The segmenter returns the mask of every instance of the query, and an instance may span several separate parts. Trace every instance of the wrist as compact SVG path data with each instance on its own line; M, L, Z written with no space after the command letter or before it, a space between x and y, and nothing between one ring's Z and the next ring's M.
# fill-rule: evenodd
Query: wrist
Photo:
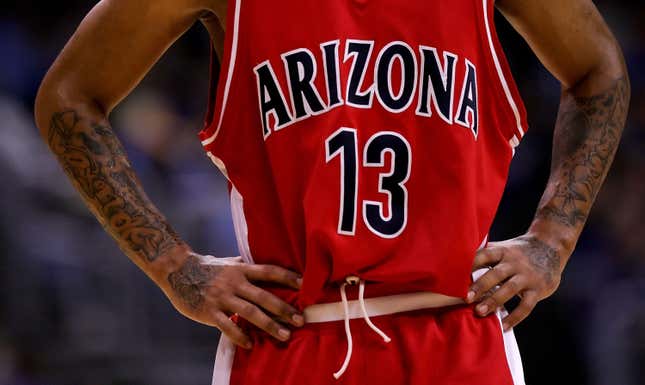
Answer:
M547 244L557 252L560 258L560 271L562 271L574 249L580 234L579 230L560 224L560 223L538 218L535 218L526 234L527 236L534 237Z
M148 264L145 269L148 276L160 287L164 290L168 284L168 277L171 273L176 271L181 268L181 267L189 257L195 254L191 248L186 244L182 242L170 247L156 259Z

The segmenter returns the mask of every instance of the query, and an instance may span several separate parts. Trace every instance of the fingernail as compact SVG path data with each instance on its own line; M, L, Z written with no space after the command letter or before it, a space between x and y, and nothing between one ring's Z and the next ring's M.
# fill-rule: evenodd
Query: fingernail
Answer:
M503 326L503 330L506 332L510 330L510 325L507 323L505 322L501 325Z
M299 288L300 286L301 288L303 281L302 277L301 276L299 279L298 277L296 281Z
M486 314L488 310L488 306L484 304L480 304L482 305L478 305L477 309L480 314Z
M247 342L244 344L244 348L247 349L251 349L253 346L251 342Z
M281 338L285 340L289 338L290 336L290 331L286 329L280 329L278 333Z
M469 303L471 303L475 297L475 292L473 291L469 291L467 294L466 301Z
M292 317L292 319L297 326L302 326L304 323L304 318L302 315L298 314L294 314Z

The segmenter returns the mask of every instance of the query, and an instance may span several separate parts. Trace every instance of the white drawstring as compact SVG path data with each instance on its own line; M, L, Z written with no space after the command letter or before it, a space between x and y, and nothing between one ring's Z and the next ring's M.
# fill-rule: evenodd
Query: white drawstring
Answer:
M359 301L363 314L365 320L369 327L383 338L384 342L389 343L392 339L387 335L375 325L373 323L369 317L366 308L364 300L364 292L365 282L361 279L359 287Z
M349 310L345 287L346 287L347 283L343 283L340 288L341 297L344 310L344 321L345 331L347 339L347 352L342 367L335 373L333 375L335 379L339 379L347 369L352 354L353 348L353 344L350 326L349 314Z
M339 379L346 371L352 355L353 349L353 342L350 325L349 308L346 292L346 287L348 284L353 285L359 282L359 294L358 299L365 321L372 330L381 336L386 343L388 343L392 340L370 320L364 301L364 292L365 282L357 277L351 276L346 278L346 282L340 286L340 291L344 312L344 323L347 340L347 352L342 367L336 372L333 375L335 379Z

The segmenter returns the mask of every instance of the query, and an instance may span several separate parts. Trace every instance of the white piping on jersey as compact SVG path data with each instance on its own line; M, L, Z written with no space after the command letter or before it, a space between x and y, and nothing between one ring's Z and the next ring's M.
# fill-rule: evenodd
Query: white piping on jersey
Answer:
M243 206L243 197L233 184L230 195L232 216L238 248L244 262L246 263L253 264L254 262L250 249L248 238L248 229Z
M232 218L239 252L244 262L252 264L254 261L250 251L250 247L248 239L248 228L244 212L242 196L230 180L225 164L221 159L210 152L207 152L207 155L216 166L229 181L232 187L230 193L230 202Z
M227 170L224 163L223 162L220 158L216 156L211 152L207 152L207 155L215 165L228 180L230 181Z
M206 146L214 141L220 131L226 106L236 59L237 53L239 26L239 19L241 4L242 0L235 0L235 12L234 16L232 44L231 49L227 77L222 102L222 106L219 113L219 118L216 130L210 137L202 141L202 145Z
M230 385L230 380L236 347L232 341L223 333L221 333L216 355L213 372L213 376L211 385Z
M496 314L497 318L498 318L504 344L506 360L514 385L525 385L524 372L520 353L518 345L512 329L505 331L503 329L502 319L506 317L508 313L504 307L502 307L497 309Z
M359 293L358 298L363 317L370 328L375 332L382 337L385 342L388 343L392 340L370 320L364 301L364 295L365 281L355 276L350 276L346 278L346 281L340 287L340 292L344 313L344 324L347 341L347 350L345 358L341 368L337 372L333 373L334 378L338 380L343 375L347 369L353 352L353 343L350 324L349 306L346 293L346 286L359 283Z
M514 135L509 141L509 145L511 146L513 157L515 154L516 150L515 150L517 146L518 146L520 142L516 135Z
M520 113L516 103L515 102L501 67L498 56L495 49L492 37L488 12L488 0L482 0L484 17L488 41L493 59L501 84L507 99L516 119L517 127L521 139L524 135L524 131L522 125L522 121Z
M484 238L482 242L478 248L477 251L484 249L487 243L488 239L488 233Z

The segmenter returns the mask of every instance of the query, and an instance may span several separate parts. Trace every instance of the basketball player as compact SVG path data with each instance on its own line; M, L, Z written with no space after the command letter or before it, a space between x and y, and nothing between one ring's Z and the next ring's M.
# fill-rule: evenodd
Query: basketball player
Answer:
M44 79L36 103L36 118L43 135L88 206L129 257L156 282L181 314L223 331L215 366L215 384L461 384L499 385L524 383L512 329L542 300L554 292L614 156L626 118L630 87L620 48L590 0L412 0L393 2L378 0L277 1L243 0L102 0L85 18ZM209 157L230 181L232 210L241 258L218 258L193 252L148 199L108 121L109 113L136 85L168 47L198 20L211 33L215 53L222 63L200 139ZM528 42L540 60L562 84L560 108L555 128L551 176L528 233L508 241L487 243L487 235L505 185L509 164L527 128L524 108L497 38L492 17L496 6ZM522 297L519 306L509 315L502 306L514 296Z

